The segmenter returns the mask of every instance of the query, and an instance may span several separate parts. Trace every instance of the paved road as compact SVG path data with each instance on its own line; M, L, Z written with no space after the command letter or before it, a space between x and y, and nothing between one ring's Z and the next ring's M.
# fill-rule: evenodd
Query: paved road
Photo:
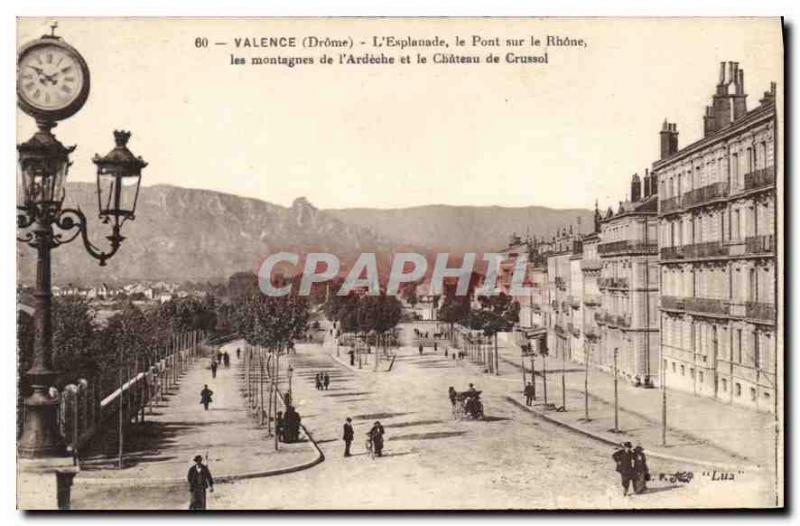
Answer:
M420 358L415 347L401 349L392 372L373 372L371 363L358 372L334 359L335 347L299 345L291 363L295 369L294 398L305 423L326 454L326 461L309 470L274 478L242 481L219 487L212 507L223 509L336 509L569 508L746 506L771 505L763 478L735 472L734 480L714 481L700 467L650 460L653 475L689 470L695 473L689 485L655 480L648 494L624 498L607 447L541 420L509 404L504 396L519 388L519 379L488 377L466 363L457 363L429 349ZM462 391L471 381L484 392L487 422L453 421L447 394L448 385ZM373 460L363 452L364 435L375 420L380 420L386 429L386 457ZM355 457L342 458L341 427L345 417L351 415L356 426ZM327 371L332 380L329 391L316 391L313 379L315 372Z

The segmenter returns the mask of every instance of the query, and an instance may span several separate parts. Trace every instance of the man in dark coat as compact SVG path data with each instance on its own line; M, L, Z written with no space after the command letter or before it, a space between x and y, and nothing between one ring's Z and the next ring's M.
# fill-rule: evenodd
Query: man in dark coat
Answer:
M345 423L343 427L343 439L345 443L345 449L344 456L347 457L351 456L350 447L351 449L351 444L354 438L354 431L351 423L352 421L350 417L347 417Z
M218 363L216 360L217 359L212 359L211 364L211 366L212 378L216 378Z
M202 462L202 456L198 455L193 458L195 465L189 468L187 477L190 491L191 498L189 510L206 510L206 489L213 493L213 487L214 481L208 468Z
M624 442L621 448L614 452L612 457L616 464L616 471L620 474L623 491L623 496L627 496L630 485L635 475L633 463L634 455L632 449L632 444L629 442Z
M373 451L375 456L381 457L383 448L384 441L383 437L385 433L383 426L381 425L379 421L376 421L373 426L368 435L372 443Z
M329 373L321 373L323 374L322 378L322 382L324 387L324 390L328 390L328 389L330 382L330 378L328 374Z
M200 403L203 405L205 410L207 411L210 403L214 400L212 400L213 391L210 390L206 384L201 392L201 399Z
M275 432L279 442L286 442L285 431L285 422L284 417L282 411L278 411L275 420Z
M533 386L529 381L524 388L524 393L526 400L526 405L531 407L533 399L534 395Z

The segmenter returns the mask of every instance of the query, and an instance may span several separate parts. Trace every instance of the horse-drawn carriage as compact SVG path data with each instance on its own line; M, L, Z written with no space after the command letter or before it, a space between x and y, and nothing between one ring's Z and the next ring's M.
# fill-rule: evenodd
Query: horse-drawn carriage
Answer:
M484 408L480 398L481 391L475 390L469 390L462 392L456 392L453 404L453 415L456 420L470 419L477 420L484 420Z

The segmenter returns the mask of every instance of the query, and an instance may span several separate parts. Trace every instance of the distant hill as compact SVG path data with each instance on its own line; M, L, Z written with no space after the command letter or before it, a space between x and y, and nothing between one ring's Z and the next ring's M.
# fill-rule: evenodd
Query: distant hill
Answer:
M141 188L136 219L122 228L126 239L117 255L103 268L87 255L79 239L52 251L54 283L144 280L204 280L223 279L240 270L256 271L265 257L279 251L307 252L312 251L335 253L345 262L354 260L360 252L380 253L379 262L388 260L393 252L416 250L423 253L445 250L452 252L497 250L505 245L511 233L544 235L581 217L586 228L591 222L591 212L587 210L556 210L539 207L511 208L430 205L403 209L365 209L319 210L302 197L285 207L260 200L204 190L158 185ZM90 237L100 249L108 247L104 236L110 233L97 219L95 186L90 183L68 183L65 206L80 207L90 220ZM18 244L18 278L29 284L35 276L35 259L32 249Z
M332 209L324 210L330 215L350 224L370 229L377 235L392 239L398 242L425 247L429 250L459 252L479 252L504 249L511 234L545 236L551 235L559 228L570 225L577 229L577 218L581 219L582 231L588 232L592 225L593 212L585 209L553 209L539 206L519 207L427 205L400 209L376 209L366 208Z

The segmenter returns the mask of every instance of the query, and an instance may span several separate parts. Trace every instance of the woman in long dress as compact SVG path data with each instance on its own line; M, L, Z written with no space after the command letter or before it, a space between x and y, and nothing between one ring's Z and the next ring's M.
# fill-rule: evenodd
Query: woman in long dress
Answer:
M640 494L645 492L647 488L646 483L650 478L649 470L646 461L646 457L643 448L638 444L633 451L633 469L634 473L633 484L633 489L636 494Z

